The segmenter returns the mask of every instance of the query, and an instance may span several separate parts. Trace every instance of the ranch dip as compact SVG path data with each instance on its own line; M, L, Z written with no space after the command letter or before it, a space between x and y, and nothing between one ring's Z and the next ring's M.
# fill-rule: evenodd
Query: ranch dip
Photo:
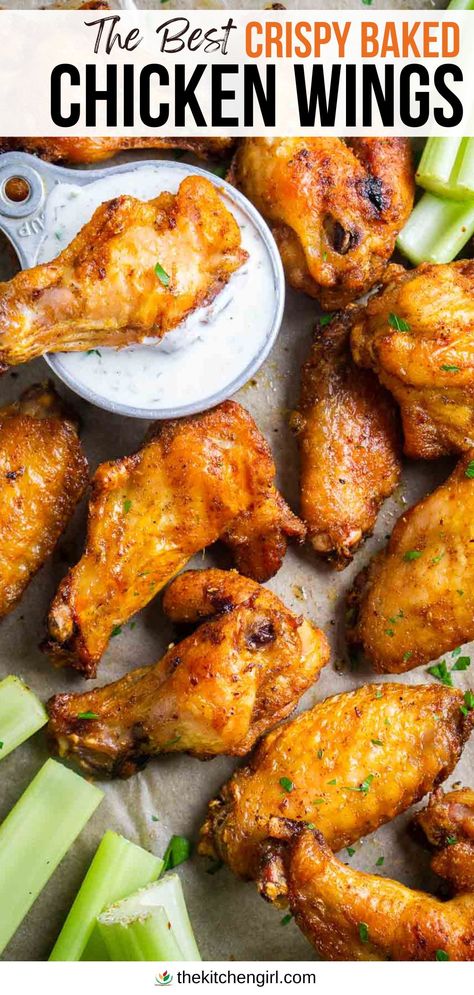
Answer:
M275 264L267 244L249 214L220 186L221 196L239 224L243 248L248 251L248 259L209 306L200 308L160 340L146 339L145 343L120 349L98 347L86 353L59 353L49 357L55 371L73 390L100 406L120 412L125 404L134 409L127 413L140 417L166 416L204 409L231 394L249 378L263 359L273 338L277 297ZM185 176L197 171L186 164L161 160L155 165L130 164L130 171L113 172L84 186L59 182L48 196L45 212L45 237L39 249L38 262L48 262L67 246L100 204L122 194L128 194L144 200L152 199L164 191L175 193Z

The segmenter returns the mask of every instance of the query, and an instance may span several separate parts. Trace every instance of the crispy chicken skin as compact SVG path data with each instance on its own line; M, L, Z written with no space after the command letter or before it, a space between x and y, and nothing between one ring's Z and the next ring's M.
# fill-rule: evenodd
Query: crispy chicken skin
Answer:
M273 484L275 468L269 448L247 411L237 403L229 401L202 415L157 424L142 448L133 455L99 466L93 478L86 545L81 561L64 578L53 601L48 618L49 640L46 647L57 665L69 664L89 677L93 676L113 630L147 604L193 555L222 536L247 511L251 547L256 557L256 571L252 570L252 557L247 558L248 571L262 579L259 543L266 551L265 560L273 572L279 568L286 545L286 536L304 537L304 527L285 505ZM266 509L259 542L253 531L253 512L261 522L260 508ZM239 546L239 556L244 550L243 540Z
M358 312L352 332L352 349L356 363L375 371L384 385L390 390L400 405L405 439L404 450L409 457L430 459L454 452L462 452L474 446L474 260L462 260L446 265L423 264L414 270L407 271L395 265L387 271L382 290L369 301L367 308Z
M355 870L339 861L319 832L305 829L296 832L284 857L287 898L296 923L324 960L344 961L434 961L438 959L474 961L474 893L463 893L444 903L425 893L413 890L393 880ZM281 868L281 847L277 844L277 867ZM271 863L271 853L266 853L266 862Z
M440 787L430 798L428 806L417 814L413 820L415 828L423 832L429 844L435 851L431 864L433 870L449 882L454 890L459 892L474 891L474 790L470 788L463 788L444 793Z
M76 165L100 162L107 159L124 150L163 149L180 149L191 152L201 158L220 158L230 154L235 144L235 140L230 138L167 138L150 136L141 138L107 137L100 138L78 137L24 138L0 138L0 152L21 151L39 155L43 159L57 163L64 162Z
M141 201L129 196L118 197L101 205L67 248L53 261L19 273L10 281L0 285L0 364L3 368L27 361L47 351L82 351L98 346L122 347L150 336L159 339L197 308L211 301L248 257L240 244L241 239L239 226L212 184L200 176L189 176L183 180L176 195L165 193L151 201ZM165 274L156 272L157 263Z
M414 195L414 179L409 140L397 138L376 139L365 138L343 141L338 138L248 138L238 146L229 178L255 205L269 223L279 247L288 280L293 287L317 298L326 310L344 306L368 290L379 280L394 249L396 237L410 214Z
M50 384L38 384L26 390L17 402L0 409L0 618L14 607L34 575L53 551L87 485L87 463L81 447L75 422Z
M472 719L459 711L464 698L460 692L441 686L384 685L370 685L329 698L268 734L258 747L247 766L236 772L209 806L208 817L201 831L200 853L223 859L241 878L256 878L259 864L259 847L269 834L285 840L293 831L295 822L312 822L325 836L329 845L336 851L352 843L402 812L448 776L459 759L463 745L471 730Z
M289 714L300 697L317 678L330 653L324 633L288 610L274 594L235 572L212 570L185 572L169 586L164 599L164 612L169 608L174 618L207 617L194 633L171 647L158 663L131 672L117 682L85 694L60 694L50 700L49 742L60 755L74 760L88 773L123 777L135 773L155 754L184 751L205 759L221 754L243 756L263 733ZM86 711L98 716L93 721L77 718Z
M474 450L470 450L461 460L446 482L400 517L386 546L358 576L349 599L349 643L362 648L365 656L377 672L401 673L428 662L474 638L474 479L470 476Z
M292 415L291 424L297 435L300 453L300 483L301 515L308 528L308 536L316 552L333 560L338 569L347 565L363 538L372 532L380 506L396 487L401 469L399 454L400 445L397 413L389 395L380 385L372 372L357 368L351 358L349 346L350 314L350 310L339 315L326 327L316 329L310 355L303 367L298 411Z

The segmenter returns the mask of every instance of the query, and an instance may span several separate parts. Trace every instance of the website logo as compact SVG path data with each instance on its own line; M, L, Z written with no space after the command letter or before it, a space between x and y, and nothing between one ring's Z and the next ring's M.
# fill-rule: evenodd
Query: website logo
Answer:
M155 978L155 985L161 987L170 985L172 983L173 977L166 968L162 973L158 974Z

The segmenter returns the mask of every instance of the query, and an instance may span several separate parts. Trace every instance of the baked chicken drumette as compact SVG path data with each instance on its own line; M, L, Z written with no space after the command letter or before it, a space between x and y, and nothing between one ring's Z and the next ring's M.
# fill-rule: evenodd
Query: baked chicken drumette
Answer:
M183 573L169 587L164 598L164 611L176 621L196 622L205 618L194 633L170 648L157 664L135 670L113 684L82 694L59 694L49 701L49 741L60 755L78 763L86 772L108 776L127 776L142 768L150 758L160 753L187 752L204 759L221 754L243 756L263 733L287 715L327 662L330 652L322 631L290 612L272 592L232 571L210 570Z

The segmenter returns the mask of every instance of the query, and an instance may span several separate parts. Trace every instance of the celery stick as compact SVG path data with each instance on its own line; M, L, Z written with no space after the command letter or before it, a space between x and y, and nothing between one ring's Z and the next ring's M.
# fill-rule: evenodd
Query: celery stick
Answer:
M449 10L474 10L474 0L451 0L447 8Z
M454 259L474 232L474 202L460 202L445 200L426 192L416 206L397 240L397 247L416 265L424 261L439 263L447 263Z
M56 868L101 801L104 793L78 775L49 758L0 826L0 953L2 952Z
M40 729L48 720L46 712L36 695L17 677L10 675L0 682L0 759L5 757L18 746Z
M112 906L98 918L99 926L118 921L129 923L144 916L157 909L161 908L165 910L181 953L181 960L201 960L200 956L189 919L185 903L180 880L176 874L167 873L160 880L141 889L135 894Z
M113 961L180 961L185 959L177 941L176 936L165 909L161 907L148 909L143 907L139 916L128 918L124 914L109 912L98 918L98 927L108 953L109 959Z
M107 959L107 951L96 934L88 952L89 943L96 924L96 917L111 904L119 901L157 878L163 867L162 860L116 833L108 831L101 841L80 888L49 958L54 961L76 961L90 958L90 953L94 954L93 959Z
M474 138L431 138L426 143L417 172L416 177L418 184L428 191L443 197L447 197L456 200L474 200Z

